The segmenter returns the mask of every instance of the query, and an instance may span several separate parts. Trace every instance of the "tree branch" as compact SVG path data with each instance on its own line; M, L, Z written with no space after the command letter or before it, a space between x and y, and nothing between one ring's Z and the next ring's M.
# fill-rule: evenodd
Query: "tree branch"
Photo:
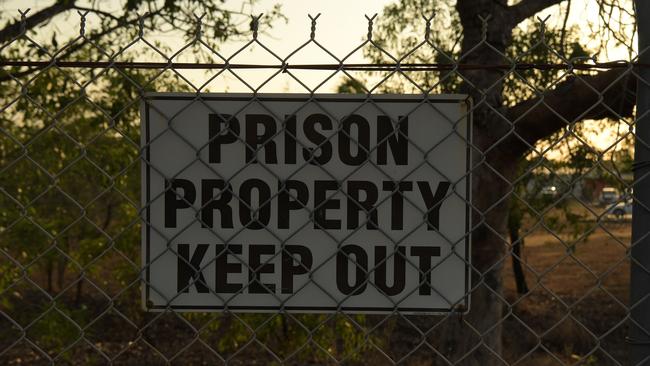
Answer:
M531 17L537 13L547 8L558 4L566 0L523 0L515 5L511 6L508 10L513 27L525 20Z
M98 9L84 7L78 6L73 6L73 9L78 10L82 12L88 12L103 16L118 21L120 21L120 17L117 16L105 11L102 11Z
M509 120L513 122L516 134L511 134L509 138L500 144L502 149L517 156L524 154L539 140L550 137L554 133L561 130L569 123L573 123L588 119L597 119L610 118L618 120L622 117L631 117L633 108L635 104L636 84L636 78L626 69L615 69L592 75L572 76L541 96L533 98L518 104L508 110Z
M74 1L62 1L41 10L26 18L25 23L26 29L31 29L57 15L73 8L74 6ZM0 30L0 43L3 43L19 35L21 31L22 21L17 21L6 26Z
M62 54L58 55L57 59L65 59L82 48L90 42L94 42L111 33L112 33L118 29L129 25L136 24L140 18L145 19L151 18L158 15L160 9L153 13L148 13L140 17L129 20L122 20L117 24L111 27L97 31L88 35L86 35L82 41L71 45L66 46L66 50ZM21 71L20 71L10 75L9 72L3 70L0 74L0 82L6 81L11 79L24 77L40 70L40 68L33 68Z

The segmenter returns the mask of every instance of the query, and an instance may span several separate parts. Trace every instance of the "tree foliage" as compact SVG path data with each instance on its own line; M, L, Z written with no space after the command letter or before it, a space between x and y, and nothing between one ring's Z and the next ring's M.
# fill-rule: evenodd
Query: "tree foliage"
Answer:
M168 343L156 344L160 335L158 327L181 327L178 316L170 313L160 315L143 313L140 301L141 253L140 246L141 220L140 183L142 156L140 144L140 107L143 94L152 91L194 91L181 75L171 69L159 70L120 68L52 68L11 67L2 69L3 86L0 90L0 188L0 313L18 323L0 335L0 349L10 346L23 326L30 340L52 357L72 362L92 363L98 361L72 347L83 337L103 343L112 338L129 345L140 336L128 334L133 325L141 327L142 337L164 351L180 346L180 335L165 329ZM83 9L74 1L59 2L48 9L50 18L40 23L29 23L25 34L9 34L16 20L9 21L0 36L7 36L0 57L5 60L48 60L55 57L61 61L135 61L161 58L159 51L172 56L173 48L158 40L151 41L139 35L140 26L149 34L171 33L185 38L190 61L214 61L214 53L224 41L251 36L253 30L263 32L283 17L277 5L253 27L246 7L233 11L225 1L168 1L128 0L118 11L109 13L101 7ZM182 314L183 322L192 322L200 332L193 335L207 342L224 357L236 357L250 342L261 342L278 354L302 362L324 362L330 357L319 349L356 361L368 346L365 335L352 324L364 322L363 317L347 317L334 315L226 314ZM89 12L80 20L86 31L82 36L53 33L45 44L34 40L47 26L80 19L74 11ZM262 352L245 356L273 361L269 354ZM197 37L198 17L202 17L201 38ZM142 352L142 345L133 345L130 352ZM115 335L105 335L107 328Z
M626 164L631 156L631 135L617 141L603 152L586 145L585 136L593 135L581 124L576 123L537 142L520 162L519 178L514 189L515 197L511 202L510 224L521 228L523 219L531 222L528 229L542 226L546 231L566 233L569 243L581 238L595 215L576 209L575 199L590 201L590 196L576 197L577 188L585 174L602 177L619 187L625 185L621 174L631 172ZM594 73L539 67L515 68L519 65L553 65L588 62L603 54L613 45L630 45L629 3L616 1L611 3L604 2L598 5L600 19L589 23L598 33L600 42L589 44L584 43L584 30L576 25L568 26L566 21L570 6L559 6L560 13L556 21L537 18L520 24L512 30L512 40L502 54L502 63L513 67L500 71L501 87L500 92L505 107L511 107L552 90L571 73L585 75ZM406 0L387 5L374 27L372 47L364 48L364 55L374 63L383 63L460 65L466 62L466 55L461 48L463 35L459 15L450 1L436 1ZM451 69L427 72L415 71L396 72L385 80L389 72L374 72L357 75L356 79L346 78L339 87L339 92L367 93L380 80L377 90L381 92L400 93L459 93L467 80L457 70ZM557 186L559 190L556 201L541 195L541 189L546 186ZM616 26L604 27L601 22L606 12L617 15ZM623 122L607 121L604 126L619 126ZM489 22L491 18L485 13L483 20ZM602 168L603 161L612 171ZM489 49L489 53L499 53L497 49ZM555 156L549 160L548 154Z
M17 321L0 334L0 345L11 345L25 326L27 337L52 356L74 360L77 354L69 349L81 338L103 340L107 329L115 329L121 341L135 323L134 340L155 344L157 320L172 334L193 325L192 339L203 338L223 356L236 356L244 345L261 343L273 349L274 354L297 361L325 363L335 358L363 362L364 352L374 346L388 347L401 340L400 321L415 324L403 317L383 324L390 334L382 334L372 317L336 315L145 314L139 305L140 266L140 163L139 111L141 96L148 91L176 91L191 90L181 75L170 69L156 70L65 68L3 67L0 73L0 208L0 315ZM214 53L224 41L250 36L252 26L249 8L231 8L231 2L187 0L127 0L109 11L99 5L87 8L77 1L62 0L40 10L9 19L0 31L0 60L123 61L146 60L170 61L171 47L158 39L149 41L148 36L140 37L141 30L182 36L192 61L214 60ZM374 27L374 47L365 48L365 56L374 63L395 61L379 48L383 48L403 63L433 63L447 65L469 62L463 43L469 31L456 2L449 1L404 0L388 5ZM570 146L571 160L550 163L530 147L504 164L518 165L527 178L518 181L512 191L522 199L511 201L521 215L531 208L540 213L559 203L538 195L540 183L548 184L558 178L538 173L540 168L567 172L561 198L570 192L570 184L602 159L602 155L578 144ZM538 25L513 29L512 39L501 52L505 63L550 63L581 59L598 50L580 43L581 28L542 28ZM358 80L349 80L340 86L340 92L465 92L472 76L457 70L436 72L403 72L375 87L369 82L381 74L364 75ZM472 81L494 78L502 104L490 106L503 112L557 89L565 78L564 70L546 71L531 69L477 75ZM557 129L535 141L535 146L554 146L568 131L577 135L581 126L574 123L567 129ZM80 11L85 16L84 33L56 32L52 25L76 22ZM549 218L548 225L568 225L581 222L569 211ZM283 18L279 6L260 19L260 32ZM493 125L485 106L477 112L477 126ZM477 252L487 247L485 235L477 229ZM621 44L627 42L616 28L607 33ZM159 348L176 350L183 346L173 339ZM52 31L44 41L34 39L46 29ZM497 219L484 220L500 230ZM619 11L621 22L627 22L624 11ZM494 317L489 308L481 317ZM456 343L449 341L444 349L452 349ZM196 36L199 31L206 36L199 42ZM409 352L421 346L419 338ZM392 334L389 344L380 343ZM361 323L371 334L359 329ZM266 354L249 357L271 357Z

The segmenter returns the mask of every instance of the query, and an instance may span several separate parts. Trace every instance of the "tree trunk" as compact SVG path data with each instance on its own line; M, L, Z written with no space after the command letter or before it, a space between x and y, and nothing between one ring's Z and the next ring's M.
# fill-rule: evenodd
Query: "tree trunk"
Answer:
M501 117L504 111L502 91L504 71L484 69L463 71L462 75L466 81L462 87L463 92L471 96L474 104L473 117L473 148L472 203L474 208L472 218L472 275L471 308L464 320L448 322L452 325L446 332L449 344L454 345L446 351L448 359L458 365L502 365L499 356L502 352L502 330L501 325L503 309L502 284L502 268L506 259L507 237L507 221L511 183L515 175L516 157L499 150L498 142L511 130L511 122ZM463 28L462 63L488 65L503 64L505 51L511 40L510 22L505 12L508 2L500 0L459 1L457 7Z
M78 307L81 303L81 301L83 293L83 277L81 274L79 279L77 283L76 284L76 289L74 303Z
M501 324L503 311L502 280L502 270L507 256L506 249L510 243L506 240L509 192L510 186L507 182L502 181L503 177L509 180L513 177L514 169L509 169L515 164L506 164L510 160L500 156L494 159L488 159L484 167L478 168L473 176L473 206L479 210L474 212L472 234L472 283L470 311L463 319L459 317L454 321L448 318L439 335L446 339L445 355L452 363L460 365L501 365L498 355L502 353ZM499 174L487 167L488 162ZM446 364L444 361L435 364Z
M512 254L511 256L512 260L513 272L515 280L516 288L518 294L526 294L529 290L526 281L520 258L521 258L521 248L523 247L524 239L519 236L521 224L520 218L513 220L509 220L509 225L510 240L512 248Z
M47 288L48 294L52 294L53 288L53 267L54 267L53 263L53 259L49 256L48 256L46 264L47 282Z
M65 284L65 273L67 265L67 257L61 254L60 255L57 262L57 284L59 292L63 291ZM66 245L63 249L64 253L69 253L69 247L66 240Z
M66 257L61 256L57 262L57 284L58 290L60 293L63 289L65 284L65 270L67 265L67 261Z
M516 164L512 163L509 157L495 151L487 155L488 159L477 167L473 176L473 204L476 209L473 213L472 242L472 278L470 311L465 315L450 315L442 317L410 316L399 317L391 339L390 347L394 361L404 359L408 365L458 365L469 366L502 365L499 355L502 351L502 334L501 323L503 319L502 272L503 266L508 257L506 249L509 245L507 234L508 203L511 185L502 179L510 180L514 177ZM431 348L437 351L432 353Z
M504 72L496 69L458 71L465 80L461 90L473 99L472 199L472 276L470 310L465 316L453 315L442 317L411 317L398 319L391 345L396 361L408 354L406 363L412 365L426 364L441 365L478 365L485 366L502 364L499 358L502 350L501 325L503 309L502 290L502 268L506 258L508 203L512 180L515 174L517 157L499 148L498 143L512 129L512 124L502 117L505 113L502 96ZM462 57L459 62L469 64L492 65L505 63L503 55L511 40L511 22L506 13L507 4L506 0L459 0L456 5L463 29ZM431 347L440 353L431 352ZM484 21L489 16L489 22Z
M503 104L503 79L508 71L495 68L463 69L457 71L464 80L460 90L473 99L472 184L472 263L471 309L464 318L454 315L443 317L399 317L390 343L394 361L412 365L496 365L503 365L500 356L502 350L501 325L503 318L502 272L509 245L507 220L509 204L518 162L536 142L547 137L565 127L568 122L578 122L584 119L618 118L631 115L634 99L634 79L626 69L605 71L590 75L570 76L550 90L507 109ZM460 64L496 65L509 63L503 56L512 39L512 29L521 21L563 0L523 0L509 7L507 0L457 0L456 7L463 30Z

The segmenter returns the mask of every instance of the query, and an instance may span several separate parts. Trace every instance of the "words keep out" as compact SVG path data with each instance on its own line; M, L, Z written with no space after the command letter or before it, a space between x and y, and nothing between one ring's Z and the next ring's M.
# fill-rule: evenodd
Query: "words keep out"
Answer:
M188 293L193 286L198 293L238 293L244 290L252 294L282 293L291 294L298 290L294 284L296 276L309 276L314 264L312 253L307 246L295 245L252 244L244 246L240 244L217 245L203 244L194 245L192 252L190 244L177 244L178 257L177 288L178 293ZM388 250L388 246L373 246L374 253L370 253L360 246L349 244L340 247L337 251L335 262L336 282L337 289L344 295L358 295L364 293L370 283L385 295L392 296L398 295L406 289L406 266L417 265L418 275L417 293L422 296L432 295L431 270L435 258L440 256L440 246L415 246L401 245L394 250ZM205 273L208 266L214 266L214 278L207 280ZM244 280L237 281L229 280L229 276L247 274ZM386 278L389 272L393 274L393 278ZM389 271L388 267L392 263L393 269ZM411 284L409 291L416 287ZM242 264L242 255L246 264Z

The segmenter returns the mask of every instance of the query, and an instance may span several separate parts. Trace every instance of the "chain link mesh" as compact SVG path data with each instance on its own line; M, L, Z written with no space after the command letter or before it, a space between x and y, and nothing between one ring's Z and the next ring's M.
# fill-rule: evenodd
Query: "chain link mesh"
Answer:
M634 98L634 89L619 87L641 80L634 62L598 63L592 60L567 59L541 36L536 43L559 61L552 63L527 62L526 52L511 58L483 39L476 47L489 47L510 63L487 65L464 63L465 55L443 64L409 62L409 55L426 48L442 53L429 37L431 18L426 18L426 34L407 56L393 55L372 38L374 17L368 17L368 38L342 59L317 42L315 15L307 41L284 58L272 51L258 37L256 16L252 18L252 38L233 54L224 55L203 41L200 17L196 37L174 53L149 39L140 21L131 42L114 53L99 46L84 34L85 17L82 13L80 34L68 47L82 42L92 56L84 60L61 60L24 32L0 48L3 84L0 139L0 362L8 364L68 363L77 364L381 364L466 364L476 355L508 365L627 364L626 337L631 307L628 297L631 238L632 148L636 119L609 100L613 93L621 105ZM222 91L217 81L227 76L253 94L243 108L254 105L274 113L265 103L266 85L279 77L301 86L306 100L297 110L312 104L336 122L341 118L326 108L317 93L341 79L359 82L362 101L354 109L370 108L390 115L374 96L385 92L396 79L423 99L445 90L445 82L461 83L474 100L470 111L477 123L488 113L503 117L508 131L489 141L466 141L474 156L468 174L488 174L503 194L478 203L453 190L447 195L462 199L471 209L474 221L465 236L474 235L474 250L480 252L482 237L494 235L501 248L482 267L451 251L471 268L472 280L467 295L473 298L472 311L482 312L484 296L474 300L474 292L487 291L491 300L502 305L496 321L485 328L456 308L457 301L447 300L452 311L444 315L416 316L400 313L398 300L387 314L350 314L342 310L324 314L298 314L281 310L263 314L179 312L172 308L173 297L158 313L143 310L141 287L155 287L146 278L139 243L143 226L163 235L143 214L164 192L141 203L141 165L171 179L145 155L152 142L140 144L140 107L151 91L187 92L194 96L186 104L197 103L217 114L204 92ZM476 71L497 73L495 80L534 98L531 104L506 101L522 111L514 120L492 99L493 85L476 85L469 74ZM563 127L539 143L517 124L529 113L539 113L560 120ZM567 87L568 83L585 85L593 103L568 114L556 108L564 97L571 103L572 95L550 96L547 92ZM514 140L527 152L509 174L489 156ZM225 177L200 156L206 145L195 146L176 130L170 118L168 132L185 141L197 157L187 165L200 164L228 183L240 172ZM355 64L348 62L352 55L368 47L381 51L389 63ZM265 51L273 63L262 65L236 63L237 56L254 46ZM324 64L294 64L291 60L309 46L323 51ZM427 157L437 146L419 146L408 142L423 158L414 169L423 168L445 176ZM42 60L11 59L14 51L25 45L38 49ZM212 62L200 64L177 61L198 46ZM129 52L139 47L157 55L161 62L134 62ZM497 226L490 216L506 204L509 223ZM326 74L309 87L299 72L311 70ZM395 176L369 159L357 169L368 167L392 180ZM271 139L256 148L237 135L238 144L259 155ZM208 70L199 83L182 71L195 68ZM261 170L280 182L287 180L264 163L256 163ZM344 175L321 168L324 174L341 183L357 171ZM266 203L253 208L232 189L233 200L255 213ZM288 241L285 235L263 227L279 246ZM379 227L385 239L397 247L404 241ZM601 85L593 78L601 71L617 72ZM359 204L367 216L349 236L370 222L373 211ZM322 231L339 248L348 238ZM501 269L501 284L491 284L487 273ZM216 239L227 244L234 240L215 229L209 229ZM302 205L311 219L302 226L315 225L313 207ZM292 192L284 185L265 203ZM341 184L334 193L357 202ZM161 255L171 253L194 266L171 245ZM249 71L269 72L258 84ZM377 264L366 272L367 285L377 287L369 278L377 268ZM419 82L426 73L438 75L434 82ZM493 339L502 338L503 350L493 348ZM226 305L238 296L227 299L210 289ZM454 130L440 141L460 137ZM462 352L453 352L457 342L465 344ZM474 197L487 187L474 185ZM362 149L355 135L343 131ZM418 269L418 264L406 258L406 264ZM424 227L428 211L420 211ZM202 220L198 209L193 224ZM358 259L343 252L353 264ZM392 253L383 261L397 260ZM298 139L300 148L311 147ZM606 131L610 139L598 140ZM447 238L452 247L459 241Z

